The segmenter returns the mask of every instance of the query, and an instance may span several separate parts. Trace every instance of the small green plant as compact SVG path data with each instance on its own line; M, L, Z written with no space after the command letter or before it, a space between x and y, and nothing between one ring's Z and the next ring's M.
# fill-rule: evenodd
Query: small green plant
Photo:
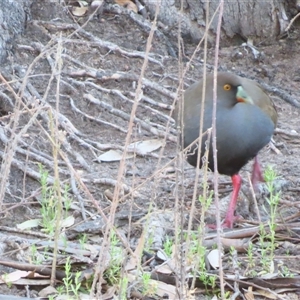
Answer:
M80 234L79 240L78 240L80 244L81 248L81 249L85 249L85 245L87 241L87 236L86 234L82 234L81 236Z
M261 223L260 228L259 241L261 248L260 247L261 255L261 263L263 267L264 271L272 273L274 268L274 254L276 246L276 241L275 237L276 229L276 223L277 211L280 198L280 192L276 192L275 189L274 181L278 178L276 173L272 167L267 167L266 172L265 170L264 176L269 194L269 196L266 200L269 205L270 212L269 215L270 215L268 223L268 234L265 227Z
M205 216L208 209L212 203L213 199L213 191L208 192L208 186L207 182L205 183L203 183L203 194L198 197L198 199L202 207L201 212L200 219L199 234L198 239L199 237L199 244L202 244L203 234L201 234L205 232Z
M264 270L267 270L270 266L270 258L268 254L269 250L268 245L269 243L267 242L268 236L265 228L263 224L260 224L259 237L259 243L260 247L261 257L260 261L262 266L263 266Z
M67 183L66 185L65 183L64 188L62 195L63 195L63 200L65 212L65 216L66 218L67 214L71 207L72 203L72 198L71 200L68 196L70 189L70 187Z
M197 256L199 259L198 272L198 276L199 278L203 283L207 291L209 287L210 288L214 290L216 286L216 281L217 277L214 275L209 274L206 267L206 259L205 261L207 251L206 247L202 246L203 245L198 245L198 251Z
M69 294L72 289L71 290L72 279L71 268L70 257L67 257L67 259L65 265L65 272L66 276L63 279L65 290L66 293L69 298Z
M250 241L248 245L247 252L248 263L247 266L247 273L246 271L247 276L252 277L256 277L257 275L257 271L253 268L255 267L254 252L254 246L252 242Z
M123 261L123 252L122 248L118 246L119 242L118 238L115 233L116 232L112 231L110 237L110 252L109 250L110 256L110 262L108 268L105 270L104 275L105 279L112 285L119 283L119 282L121 278L121 268Z
M150 252L154 241L154 232L151 230L149 231L150 233L146 241L145 242L144 248L146 252Z
M30 250L31 258L30 256L31 263L38 265L49 258L48 247L46 247L40 252L34 243L30 246Z
M172 257L171 256L173 252L173 246L174 244L172 239L168 236L167 236L163 245L164 252L168 257Z
M65 291L65 287L62 285L60 285L56 287L56 289L59 295L62 295Z
M65 273L66 275L64 279L63 277L64 286L64 290L66 293L68 298L70 297L70 293L72 293L72 297L76 297L77 300L79 296L79 293L78 293L81 286L81 284L79 281L80 275L81 277L81 272L76 272L75 277L74 279L71 270L71 266L70 257L67 257L67 259L65 265Z
M201 245L200 247L200 244L198 248L198 252L197 254L199 257L200 258L199 263L199 269L200 273L205 273L207 272L206 267L206 263L205 259L206 255L206 247L205 247Z
M41 230L51 235L54 233L56 224L55 219L56 221L56 203L54 195L54 191L52 188L48 188L47 184L48 178L48 173L40 163L39 166L41 190L41 194L42 196L41 203L41 208L42 222L41 226L44 228Z
M232 265L235 267L240 267L241 263L238 259L238 255L237 250L233 247L235 246L230 246L229 251L230 257L232 261Z
M252 269L248 271L247 274L248 276L253 278L258 276L257 270L256 272L254 269Z
M199 242L197 238L197 233L193 232L190 232L189 235L190 243L187 254L187 263L189 264L194 261L195 261L195 255L197 255L198 251ZM184 233L184 240L187 240L187 233Z
M202 211L206 212L210 206L213 200L213 191L211 191L207 194L209 195L202 196L204 195L198 197L198 199L202 206Z
M235 255L236 249L232 246L231 247L230 245L229 252L231 256Z
M224 300L228 300L231 299L231 293L232 292L228 291L224 293L226 294L223 296L225 296ZM219 299L221 299L221 295L219 293L218 297L219 295Z
M3 273L3 277L2 275L4 281L8 287L9 288L13 287L12 286L12 282L10 281L9 280L8 274L6 272L4 275Z
M277 210L281 194L280 192L276 192L275 189L274 181L278 178L276 173L272 167L268 167L265 172L265 177L267 188L270 194L268 198L266 199L268 204L269 204L270 210L270 218L268 222L268 224L270 232L269 236L270 244L270 260L273 261L274 257L274 253L276 245L275 241L276 225L277 227L276 222Z
M80 278L81 276L81 272L76 272L75 275L74 281L72 285L71 283L71 289L74 295L77 297L79 296L79 293L78 293L81 286Z
M254 258L253 254L254 248L253 243L250 241L248 245L247 253L248 261L248 268L251 269L255 266Z
M290 269L286 266L281 266L283 267L279 268L280 272L279 270L279 274L283 277L293 278L294 276L294 274L290 272Z
M215 275L213 275L209 274L206 267L206 263L207 249L202 245L201 241L202 240L198 237L201 236L201 225L198 229L198 232L190 232L189 235L190 242L188 251L187 256L187 263L189 264L193 264L194 266L195 277L197 277L202 281L208 291L209 288L215 289L216 285L215 283L217 278Z
M38 264L42 262L38 259L37 260L37 255L38 253L37 248L35 244L32 244L30 247L31 257L31 262L34 264Z
M208 209L212 203L213 199L213 191L209 191L209 188L207 178L207 166L204 165L204 170L205 170L203 178L202 185L203 192L198 198L202 208L200 218L200 223L197 234L193 233L189 235L190 239L190 247L187 258L192 261L195 261L194 265L195 273L194 281L196 276L201 280L205 286L206 291L209 288L215 289L216 276L208 274L206 266L206 255L207 249L203 245L203 239L205 231L205 216Z
M120 279L120 283L119 298L122 299L127 299L127 292L128 284L129 282L128 277L124 276L124 277Z
M142 275L142 294L145 296L150 296L150 297L155 295L157 291L157 283L152 280L151 279L151 274L149 273L144 272Z
M42 164L39 164L40 181L41 187L41 213L42 217L41 226L43 227L42 231L43 231L50 235L53 235L55 231L57 215L57 207L58 201L56 195L56 190L54 186L50 187L48 185L48 172L44 168ZM68 197L69 186L65 184L64 189L62 194L65 207L66 216L69 209L71 205L71 201Z

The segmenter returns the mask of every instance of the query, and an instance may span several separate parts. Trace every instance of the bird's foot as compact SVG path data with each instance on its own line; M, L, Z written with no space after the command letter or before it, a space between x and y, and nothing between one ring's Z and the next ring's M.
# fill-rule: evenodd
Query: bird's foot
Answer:
M237 216L235 216L235 212L237 201L239 191L241 186L242 180L240 175L239 174L235 174L231 176L232 180L233 187L233 191L229 204L225 219L221 224L222 228L233 228L234 222L241 217ZM209 227L215 229L216 227L216 225L212 226Z
M234 216L230 217L226 217L222 223L221 226L223 228L227 228L232 229L234 225L235 221L236 221L242 217L239 216ZM217 225L215 224L207 224L207 227L211 229L217 229Z
M222 228L228 228L232 229L234 224L237 220L241 218L240 216L235 216L235 215L231 217L229 218L230 217L226 217L222 223Z

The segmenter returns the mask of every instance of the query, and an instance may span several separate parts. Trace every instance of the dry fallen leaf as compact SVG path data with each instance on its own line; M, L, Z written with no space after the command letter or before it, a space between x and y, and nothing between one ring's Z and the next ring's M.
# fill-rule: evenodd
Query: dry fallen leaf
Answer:
M150 153L158 149L163 146L163 141L158 139L152 139L148 140L135 142L129 145L127 151L131 153L126 154L126 159L132 158L134 156L131 152L135 152L140 155L144 155L148 153ZM122 158L123 152L119 150L110 150L100 155L96 160L99 162L103 161L104 162L109 162L120 161Z
M255 295L257 295L265 297L269 299L278 299L277 294L274 292L263 290L257 290L252 293Z
M246 299L247 300L253 300L255 299L253 293L253 287L251 286L249 286L247 291L246 291L244 295Z
M87 12L88 11L88 7L73 7L72 10L72 14L77 17L81 17L85 15Z
M160 281L151 280L151 283L157 285L157 287L156 294L161 297L165 297L167 294L168 296L167 300L168 299L177 299L177 296L176 287L172 285L170 285Z
M10 283L15 282L20 279L25 277L31 272L18 270L11 273L7 274L5 274L1 275L0 279L0 283Z
M32 219L30 220L29 220L17 225L17 228L21 230L31 229L32 228L40 226L41 219Z
M75 220L76 219L72 216L68 216L68 217L63 220L62 219L61 226L65 228L72 226L73 224L74 226Z
M74 16L81 17L85 15L87 13L88 9L88 2L87 2L83 0L78 0L77 3L80 6L73 6L72 9L72 13Z
M140 141L133 143L129 145L128 150L134 151L134 150L140 154L146 154L154 151L158 149L163 146L163 141L158 139L149 139L151 140Z
M219 250L217 249L213 249L212 252L211 250L207 256L207 258L211 266L215 269L219 268Z
M138 11L137 6L130 0L115 0L115 2L121 6L122 6L127 9L130 10L134 11L136 14Z
M101 161L105 162L109 162L120 161L122 157L122 152L118 150L110 150L100 155L97 159L97 161L101 162ZM126 159L134 157L133 156L133 154L129 154L131 155L126 155Z
M174 272L174 268L173 267L173 271L169 264L163 263L165 264L156 267L155 270L156 272L164 274L172 274ZM173 264L176 262L171 263Z

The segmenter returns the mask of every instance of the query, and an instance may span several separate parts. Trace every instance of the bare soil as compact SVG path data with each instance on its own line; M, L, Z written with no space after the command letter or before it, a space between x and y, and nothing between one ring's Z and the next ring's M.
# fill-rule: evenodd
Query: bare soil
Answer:
M94 18L74 34L77 24L83 25L88 18L73 18L67 9L47 1L35 1L32 10L32 19L23 35L19 37L6 65L2 66L6 74L13 74L13 78L21 80L29 67L37 56L48 47L45 55L34 64L29 79L30 86L24 96L31 110L30 114L23 109L17 133L28 124L36 106L45 105L45 109L24 134L18 146L24 153L17 151L13 158L24 166L13 164L5 198L5 213L1 220L4 249L0 256L20 261L15 252L7 252L17 247L5 243L5 237L18 236L27 240L31 235L8 231L27 220L34 219L40 215L40 183L35 175L24 170L34 170L38 173L37 161L53 176L53 159L52 148L46 133L50 133L49 110L44 103L50 104L54 109L69 120L69 124L60 119L61 147L73 167L78 173L104 214L108 216L112 205L111 196L114 192L120 164L120 161L100 162L96 158L110 149L120 149L124 146L136 87L143 63L143 58L148 36L125 12L119 15L105 12ZM164 40L154 34L149 61L142 86L143 96L137 108L130 143L154 139L163 140L166 131L167 138L163 149L142 155L137 155L127 160L122 182L126 185L123 192L126 197L120 197L116 212L116 226L124 233L133 249L137 246L142 231L135 224L144 224L140 219L154 210L163 214L174 211L176 188L185 189L181 211L187 223L190 216L195 170L183 160L184 172L176 176L175 159L179 159L176 141L177 136L174 121L169 117L179 81L179 62L177 57L171 57ZM292 273L297 275L300 271L297 229L289 230L289 223L296 224L299 216L300 136L299 109L287 102L289 98L300 102L299 84L300 78L299 49L300 45L299 34L296 29L292 36L268 46L256 46L260 54L257 59L249 47L237 45L219 49L219 69L248 77L266 85L278 111L279 119L273 145L262 150L259 156L262 167L273 166L281 180L279 187L281 194L278 216L287 227L279 233L276 254L276 268L282 263ZM240 195L240 205L237 212L244 220L237 223L237 227L244 228L258 224L258 216L251 199L247 197L248 179L252 164L250 162L242 171L245 192ZM94 204L78 185L77 190L71 189L70 194L77 209L73 207L71 213L75 219L74 227L82 222L81 201L84 206L84 210L101 219ZM184 77L184 89L200 78L203 70L203 50L199 50ZM54 73L54 80L49 84L55 66L56 44L61 34L63 43L61 79ZM231 191L230 177L219 176L220 198L226 202ZM268 220L268 206L264 199L264 194L258 193L257 198L262 221ZM0 294L26 295L25 287L18 289L0 285ZM70 177L70 167L60 158L60 170L61 182L67 182ZM195 45L184 42L183 67L195 51ZM12 110L6 108L0 120L4 129L10 121ZM214 62L214 49L208 49L208 69L210 73ZM197 202L193 230L199 226L200 206ZM56 94L56 84L60 79L59 109ZM177 40L173 37L169 37L170 44L177 50ZM174 224L166 223L170 234L174 234ZM129 215L132 215L131 233L128 237ZM32 287L30 294L35 296L40 287ZM122 53L111 45L103 42L110 42L124 50ZM1 274L9 273L11 269L1 267ZM296 299L299 289L286 299ZM200 291L197 297L204 300L204 292ZM136 197L128 192L136 187ZM30 156L29 151L36 151L37 157ZM91 227L84 233L93 236ZM210 214L213 221L215 213L212 209ZM154 250L162 246L159 241ZM227 267L226 272L231 272L233 268ZM245 261L245 252L240 260ZM211 184L213 177L212 173L209 178Z

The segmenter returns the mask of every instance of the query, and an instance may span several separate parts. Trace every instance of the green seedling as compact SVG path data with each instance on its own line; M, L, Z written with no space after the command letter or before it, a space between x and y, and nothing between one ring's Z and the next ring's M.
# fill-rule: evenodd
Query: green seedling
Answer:
M152 280L151 279L151 274L149 273L143 273L142 276L142 293L145 297L146 296L150 297L155 295L157 291L157 283Z
M172 257L171 256L173 252L173 246L174 244L172 239L168 236L167 236L165 241L163 245L164 252L168 257Z

